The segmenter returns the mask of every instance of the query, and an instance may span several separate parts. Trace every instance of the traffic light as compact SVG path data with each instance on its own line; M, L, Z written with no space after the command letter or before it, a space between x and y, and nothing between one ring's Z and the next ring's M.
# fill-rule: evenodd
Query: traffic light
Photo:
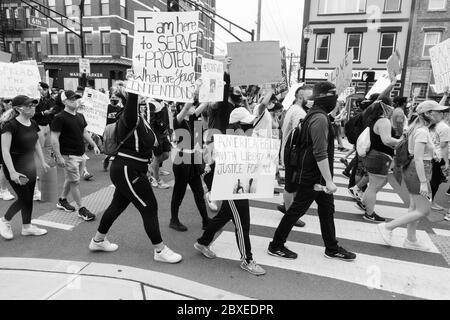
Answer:
M176 12L180 11L179 4L179 0L167 0L167 11L170 12Z

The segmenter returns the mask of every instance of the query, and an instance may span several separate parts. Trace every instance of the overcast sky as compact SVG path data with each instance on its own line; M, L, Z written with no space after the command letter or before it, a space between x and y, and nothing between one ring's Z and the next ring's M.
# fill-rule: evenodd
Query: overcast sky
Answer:
M280 40L281 46L285 46L296 54L300 54L301 42L301 33L303 22L303 12L304 0L262 0L262 17L261 40ZM217 13L249 30L256 29L258 0L216 0ZM226 50L226 43L238 41L219 26L216 26L216 54L221 54L221 50ZM233 27L231 31L244 41L251 41L251 36ZM222 24L226 27L229 25L218 18L218 22Z

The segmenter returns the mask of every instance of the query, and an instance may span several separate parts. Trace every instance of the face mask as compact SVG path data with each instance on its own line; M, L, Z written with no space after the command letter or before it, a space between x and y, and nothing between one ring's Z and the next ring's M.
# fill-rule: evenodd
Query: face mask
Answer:
M247 132L249 130L253 129L253 125L251 124L245 124L241 123L241 125L240 125L242 130L245 132Z
M315 105L324 108L324 109L327 113L331 113L336 107L338 96L336 95L332 96L328 96L317 98L315 101Z
M239 104L242 100L242 95L238 95L232 94L230 96L232 101L237 104Z

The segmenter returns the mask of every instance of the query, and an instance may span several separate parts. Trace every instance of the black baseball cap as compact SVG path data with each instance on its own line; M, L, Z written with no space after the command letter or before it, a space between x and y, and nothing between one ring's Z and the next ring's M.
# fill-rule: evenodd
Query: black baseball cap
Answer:
M80 94L75 92L71 90L67 90L69 91L65 91L62 95L61 98L62 101L69 100L74 100L81 99L82 97Z
M31 103L33 104L37 104L40 102L36 99L33 99L27 96L23 95L18 95L20 96L16 96L12 101L12 107L25 106Z
M320 82L314 85L313 91L313 95L312 99L315 99L319 97L324 94L332 93L336 94L336 87L333 83L326 81L322 82Z
M49 85L47 83L43 82L39 82L40 87L45 90L49 89Z

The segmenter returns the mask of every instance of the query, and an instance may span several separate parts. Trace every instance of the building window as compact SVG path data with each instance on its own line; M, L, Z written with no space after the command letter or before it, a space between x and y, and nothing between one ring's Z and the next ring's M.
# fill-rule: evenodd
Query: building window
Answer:
M91 0L85 0L84 7L84 15L86 16L90 16L92 15L91 6Z
M72 17L73 13L72 0L65 0L65 7L64 5L65 11L65 15L70 17L71 15Z
M104 16L105 16L110 14L109 5L109 0L101 0L101 15Z
M422 57L425 58L429 58L430 56L430 49L436 45L440 43L442 34L439 32L426 32L425 35L424 39L424 43Z
M328 62L329 58L329 54L330 42L331 35L329 34L318 34L317 37L316 42L316 46L315 61L320 62Z
M421 99L425 99L427 95L428 85L428 83L412 83L411 90L411 97L413 97L416 91L417 92L419 93L417 97L417 98Z
M27 59L34 59L33 44L31 41L26 41L26 53Z
M385 0L385 4L384 11L387 12L400 12L401 10L401 6L402 0Z
M93 55L93 37L92 32L84 32L84 36L85 52L86 55Z
M52 11L56 11L56 3L55 1L57 0L48 0L48 3L49 9L54 10L49 12L51 17L55 17L56 15L56 13Z
M56 32L54 33L49 33L50 52L51 55L54 55L58 54L58 36Z
M428 9L429 10L445 10L447 5L447 0L429 0Z
M75 55L75 35L72 33L67 32L66 35L66 51L67 55Z
M128 57L127 52L127 38L128 38L127 34L122 33L121 35L121 39L122 55L124 57Z
M396 38L397 34L395 33L383 33L382 32L381 37L379 52L379 62L386 62L394 52L395 51L396 43Z
M319 14L344 14L359 13L364 14L366 11L366 0L319 0Z
M353 49L354 57L354 62L360 62L361 55L362 41L362 37L363 37L362 33L355 33L353 34L348 34L347 45L346 53Z
M42 42L38 41L36 42L35 43L35 50L36 60L38 61L42 61L42 56L41 43Z
M125 20L127 17L127 3L126 1L128 0L120 0L120 17L124 18Z
M102 50L102 54L105 55L109 55L110 53L110 31L103 31L105 32L101 32Z

